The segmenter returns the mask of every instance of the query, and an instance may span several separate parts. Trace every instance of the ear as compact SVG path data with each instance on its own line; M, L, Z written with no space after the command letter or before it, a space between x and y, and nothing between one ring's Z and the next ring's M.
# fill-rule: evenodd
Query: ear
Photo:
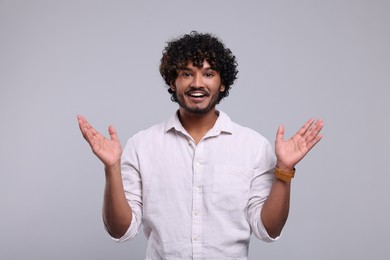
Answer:
M171 83L170 87L171 91L176 91L176 87L174 83Z
M222 85L220 87L220 92L224 92L225 91L225 87L226 86Z

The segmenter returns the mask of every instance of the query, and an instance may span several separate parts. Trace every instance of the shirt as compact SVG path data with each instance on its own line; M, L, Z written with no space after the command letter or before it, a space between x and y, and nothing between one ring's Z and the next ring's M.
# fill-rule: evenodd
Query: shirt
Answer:
M259 238L268 242L276 240L268 235L261 220L260 214L263 204L271 189L276 158L271 145L263 136L252 130L234 123L224 112L218 111L219 115L215 124L197 145L183 127L176 112L168 121L151 127L136 134L128 140L122 155L122 177L126 198L133 211L132 221L124 237L115 240L119 242L134 238L142 223L147 241L146 259L165 259L169 260L184 259L247 259L250 236L252 232Z

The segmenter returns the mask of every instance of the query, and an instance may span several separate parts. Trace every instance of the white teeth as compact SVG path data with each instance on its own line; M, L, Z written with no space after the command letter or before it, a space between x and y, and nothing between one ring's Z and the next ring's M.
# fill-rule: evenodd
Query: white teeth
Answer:
M206 95L203 93L197 92L193 92L195 93L190 93L190 96L197 97L202 97Z
M199 97L201 96L204 96L204 94L200 93L194 93L190 95L194 96Z

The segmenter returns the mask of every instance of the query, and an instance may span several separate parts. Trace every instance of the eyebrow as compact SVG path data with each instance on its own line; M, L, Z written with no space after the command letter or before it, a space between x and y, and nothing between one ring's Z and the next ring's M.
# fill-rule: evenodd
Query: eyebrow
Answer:
M183 67L185 68L179 68L178 70L193 71L193 69L188 67ZM214 68L210 67L204 67L206 68L201 68L201 70L212 70L216 71Z

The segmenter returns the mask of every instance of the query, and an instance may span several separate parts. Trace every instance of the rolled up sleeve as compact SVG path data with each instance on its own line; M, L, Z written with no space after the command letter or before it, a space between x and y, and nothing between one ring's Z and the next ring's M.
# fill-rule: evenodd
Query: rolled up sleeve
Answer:
M130 225L128 229L124 235L120 238L116 238L112 237L113 240L119 242L123 242L129 239L133 239L138 233L142 222L142 186L141 177L139 172L139 168L138 157L135 151L133 139L129 139L122 154L121 164L122 179L125 195L128 202L132 210L132 220Z
M255 236L263 241L268 242L273 242L279 239L280 236L276 238L270 237L265 228L261 218L261 211L264 204L270 192L272 185L274 177L273 172L276 162L276 158L273 151L272 147L269 143L265 146L264 150L260 151L256 161L256 165L254 171L252 179L247 210L247 218L250 224L252 231Z

